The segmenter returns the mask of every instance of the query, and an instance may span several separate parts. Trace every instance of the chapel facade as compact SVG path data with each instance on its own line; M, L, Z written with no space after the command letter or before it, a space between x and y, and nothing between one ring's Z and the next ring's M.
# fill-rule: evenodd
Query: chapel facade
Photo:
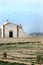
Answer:
M14 38L18 37L16 38L22 37L26 37L26 33L25 33L21 24L19 25L17 25L7 21L7 22L2 25L1 24L0 31L0 39L2 37L3 38L7 38L5 37L10 38Z

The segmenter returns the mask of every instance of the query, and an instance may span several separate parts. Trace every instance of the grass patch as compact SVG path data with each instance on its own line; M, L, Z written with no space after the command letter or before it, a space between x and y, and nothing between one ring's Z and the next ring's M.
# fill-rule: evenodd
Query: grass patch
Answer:
M15 44L15 43L9 43L4 45L0 45L0 53L2 53L3 54L3 52L5 52L6 51L8 55L11 55L11 56L8 56L8 59L13 59L13 60L17 60L18 61L19 60L19 61L30 62L30 61L33 61L34 62L34 60L36 60L35 57L34 60L32 60L33 58L31 59L31 58L29 58L29 56L31 57L31 56L33 57L33 56L37 56L37 54L40 54L43 57L42 55L43 55L42 49L43 50L43 44L40 43L36 43L34 42L34 43L33 42L28 42L28 43L26 43L24 42L24 43L22 42L21 43L20 42ZM10 63L8 65L10 64L10 65L23 65L23 64L19 64L17 63L17 64L11 64ZM2 55L0 55L0 58L2 58ZM22 57L27 57L27 58L22 58ZM7 65L7 64L4 64L4 65ZM1 63L0 64L1 65ZM20 59L19 58L20 58ZM3 64L2 65L3 65Z
M15 63L17 62L13 63L12 63L0 61L0 65L25 65L27 64L19 63Z

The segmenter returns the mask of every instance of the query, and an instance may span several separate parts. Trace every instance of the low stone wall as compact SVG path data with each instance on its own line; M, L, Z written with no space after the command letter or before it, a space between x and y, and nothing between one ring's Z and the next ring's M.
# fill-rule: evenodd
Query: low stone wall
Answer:
M36 42L41 43L43 43L43 35L42 37L38 36L39 37L28 36L30 37L25 37L21 38L23 37L19 38L0 38L0 43L13 43L24 42L33 42L38 43Z

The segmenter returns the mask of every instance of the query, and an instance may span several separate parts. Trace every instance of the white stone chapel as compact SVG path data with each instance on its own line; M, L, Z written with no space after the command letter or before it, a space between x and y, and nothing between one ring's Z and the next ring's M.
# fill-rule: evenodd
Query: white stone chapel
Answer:
M16 37L14 38L18 37L16 38L21 37L26 37L26 33L25 33L21 24L19 25L14 24L8 21L7 22L0 26L0 37L4 38L8 37L11 38Z

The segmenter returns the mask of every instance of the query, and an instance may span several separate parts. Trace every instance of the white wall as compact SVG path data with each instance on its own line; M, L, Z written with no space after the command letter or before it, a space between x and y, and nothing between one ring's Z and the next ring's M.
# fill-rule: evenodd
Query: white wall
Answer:
M3 37L3 24L1 27L1 37Z
M19 37L26 37L26 34L23 29L19 28Z
M13 31L13 37L17 37L17 25L12 24L9 24L5 25L5 37L9 37L9 31Z
M9 37L9 31L13 31L13 37L17 37L17 25L16 24L8 23L9 24L4 24L5 28L4 26L5 30L4 29L5 33L4 32L5 36L5 37ZM19 27L19 37L27 37L26 33L24 32L23 28ZM3 37L3 25L1 26L2 36L0 37Z
M0 29L0 38L2 34L1 31L1 27Z

